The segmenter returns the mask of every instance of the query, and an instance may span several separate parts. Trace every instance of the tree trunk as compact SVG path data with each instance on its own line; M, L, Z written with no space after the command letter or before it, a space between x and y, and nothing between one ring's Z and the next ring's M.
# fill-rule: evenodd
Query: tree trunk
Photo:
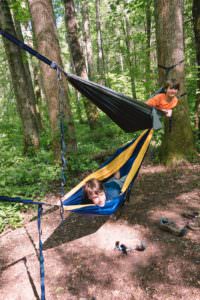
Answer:
M16 97L17 107L22 123L24 138L24 153L28 153L32 148L36 149L39 148L39 132L36 111L34 93L32 88L29 84L29 79L27 75L21 51L19 48L9 41L3 39L4 44L9 65L15 97ZM17 36L12 18L8 4L6 0L0 3L0 24L3 30L7 31L13 35Z
M91 37L90 30L89 14L88 7L88 0L85 0L83 4L82 2L82 10L83 28L83 34L86 51L87 66L88 74L90 80L94 80L93 59L93 53Z
M77 23L75 15L75 11L74 2L73 0L64 0L65 12L66 26L68 33L68 42L74 67L77 75L85 79L88 79L87 74L85 61L78 37L78 32ZM95 127L96 127L97 123L98 113L97 107L86 99L84 97L84 104L88 120L89 125L91 129Z
M95 4L96 6L96 23L97 41L97 71L99 78L99 82L102 84L106 84L106 80L105 63L103 47L102 35L101 28L100 8L100 0L96 0Z
M196 48L197 69L197 88L198 90L196 99L195 112L195 127L197 131L198 139L200 139L200 1L198 0L193 0L193 6L192 10L193 16L193 24L195 40Z
M28 88L30 91L31 96L30 100L32 103L32 104L36 109L35 113L37 118L38 127L41 132L42 128L42 122L41 117L39 111L38 102L38 98L36 93L35 92L36 90L34 89L31 74L28 59L25 51L21 54L23 55L23 59L26 75L28 84ZM24 38L22 33L21 26L20 22L16 19L14 15L13 14L13 18L16 32L18 39L24 42Z
M59 136L60 136L58 124L59 112L59 90L61 89L63 92L63 105L62 109L65 116L67 129L68 129L67 133L68 137L67 139L68 143L68 151L72 150L76 150L77 146L76 142L75 131L71 110L70 104L68 96L68 87L67 82L65 77L63 75L62 81L58 85L57 75L55 71L45 64L41 62L40 64L41 68L44 90L48 105L49 116L50 120L54 153L57 160L60 155L60 141ZM56 29L54 19L52 4L50 0L29 0L29 5L32 18L32 22L36 41L39 52L50 59L55 62L62 67L62 63L58 38Z
M145 27L146 35L146 58L145 71L146 81L145 85L146 93L146 98L148 98L150 94L150 81L151 75L150 77L151 71L151 54L150 50L151 46L151 5L152 1L151 0L147 0L146 7L146 29Z
M135 80L135 75L133 63L132 54L131 54L133 51L133 44L131 40L131 36L132 36L130 27L129 22L128 16L126 15L125 14L122 26L123 28L124 35L126 47L126 56L127 66L128 68L131 81L131 86L132 96L135 100L136 99L136 95Z
M185 92L185 83L184 62L180 63L184 58L183 26L183 0L155 0L155 11L156 31L157 49L158 65L165 67L169 67L179 63L177 66L170 70L169 74L166 74L166 72L163 68L159 67L159 80L161 85L168 78L176 78L180 83L180 95ZM169 131L169 119L165 118L165 132L163 138L161 150L161 157L162 161L169 165L178 163L181 161L186 159L189 155L194 154L194 146L189 114L188 104L186 96L182 97L178 106L173 112L172 123L172 127Z

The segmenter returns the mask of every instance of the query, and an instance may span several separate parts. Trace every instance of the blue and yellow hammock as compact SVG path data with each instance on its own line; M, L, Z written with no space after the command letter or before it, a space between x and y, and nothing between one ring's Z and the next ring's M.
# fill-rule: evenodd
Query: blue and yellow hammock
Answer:
M111 215L123 204L130 189L137 175L152 137L153 129L149 130L146 130L141 133L139 137L133 140L124 146L118 149L111 158L110 158L103 164L102 164L98 170L92 173L85 178L76 186L63 197L62 201L64 210L67 210L83 214ZM119 196L109 201L107 201L104 207L100 207L93 204L83 204L84 200L83 186L89 179L94 178L102 181L106 181L109 177L116 173L119 169L121 176L127 176Z

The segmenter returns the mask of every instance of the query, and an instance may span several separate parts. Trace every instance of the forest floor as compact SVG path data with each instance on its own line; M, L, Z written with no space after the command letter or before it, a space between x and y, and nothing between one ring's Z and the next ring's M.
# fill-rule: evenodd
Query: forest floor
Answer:
M60 225L59 210L47 210L43 217L43 231L46 295L46 300L116 300L120 299L129 300L200 300L200 226L196 223L197 227L191 227L183 238L172 233L163 231L159 226L160 218L166 217L175 222L180 229L192 220L182 215L185 213L200 212L200 159L196 163L183 165L173 169L169 169L160 165L156 166L145 163L142 168L133 188L129 202L117 212L114 218L106 217L82 216L74 214L66 214L65 221ZM37 220L26 222L25 227L12 231L7 231L0 235L0 296L0 300L40 299L40 287L38 253ZM114 249L116 240L133 249L126 255L119 251ZM54 203L57 199L56 193L47 195L45 200ZM147 247L144 251L134 250L142 241ZM29 216L31 217L37 213L33 210ZM200 218L194 218L195 222L198 222Z

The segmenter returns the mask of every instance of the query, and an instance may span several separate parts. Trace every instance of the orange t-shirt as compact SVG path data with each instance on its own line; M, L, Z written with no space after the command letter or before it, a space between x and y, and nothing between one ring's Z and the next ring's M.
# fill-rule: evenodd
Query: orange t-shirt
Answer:
M174 96L170 102L169 103L166 99L166 94L162 93L162 94L155 95L155 96L151 98L145 103L149 105L150 106L157 108L155 109L163 110L167 110L175 108L178 103L178 98Z

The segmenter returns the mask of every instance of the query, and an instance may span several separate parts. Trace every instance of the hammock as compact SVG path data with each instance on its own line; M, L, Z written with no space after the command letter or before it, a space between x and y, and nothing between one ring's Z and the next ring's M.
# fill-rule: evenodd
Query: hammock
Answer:
M77 76L66 73L55 63L39 53L9 33L0 28L0 34L22 49L28 52L57 71L64 74L72 85L80 92L89 99L103 111L117 124L126 132L132 132L147 129L137 139L132 141L123 147L118 149L114 155L107 161L95 172L89 175L68 193L63 197L62 201L64 209L80 213L88 214L109 215L115 212L119 206L123 204L127 197L130 191L146 153L153 133L153 129L157 129L161 128L161 123L159 118L162 114L143 103L92 82L81 78ZM104 181L113 175L119 169L121 176L127 176L119 196L107 202L104 207L100 207L93 204L87 204L83 205L84 199L83 190L83 186L88 179L95 178ZM4 196L0 196L0 201L26 203L33 204L38 206L38 226L39 238L40 260L41 295L41 299L45 300L44 267L44 260L42 252L41 227L41 220L42 206L47 204L43 202L38 203L31 200L16 198L12 198Z
M63 197L63 208L77 213L105 215L109 215L114 213L124 202L129 191L137 175L152 137L153 129L149 130L145 130L138 138L133 140L124 146L118 149L113 156L104 163L97 171L93 173L88 176ZM110 177L118 171L119 169L121 176L127 176L121 190L121 194L117 197L113 198L112 200L106 201L105 206L101 207L93 204L83 204L84 200L83 186L89 179L94 178L102 181L106 181Z
M126 132L134 132L140 130L149 129L153 128L156 129L160 129L162 126L160 120L161 116L163 116L162 112L155 109L142 102L115 91L111 89L88 80L86 80L73 74L65 73L68 80L79 92L92 102L104 112L121 128Z

